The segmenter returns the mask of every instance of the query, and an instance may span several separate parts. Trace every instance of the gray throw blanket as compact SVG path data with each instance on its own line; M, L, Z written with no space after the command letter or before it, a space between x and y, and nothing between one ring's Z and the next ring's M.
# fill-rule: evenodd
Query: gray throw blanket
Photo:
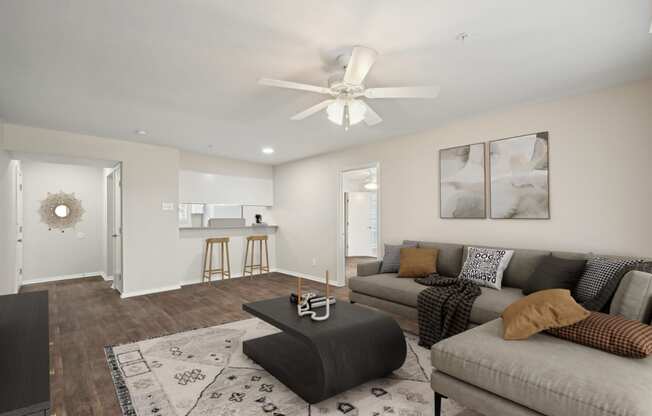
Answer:
M441 277L435 274L424 278L414 279L418 283L430 286L419 293L417 301L419 334L419 345L429 348L434 344L444 339L467 330L471 309L475 300L481 293L480 287L470 281L456 278Z

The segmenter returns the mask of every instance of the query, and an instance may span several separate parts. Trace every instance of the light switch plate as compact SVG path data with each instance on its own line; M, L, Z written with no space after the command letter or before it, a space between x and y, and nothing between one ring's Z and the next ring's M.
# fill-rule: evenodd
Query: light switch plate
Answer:
M174 209L174 203L170 202L162 202L162 210L165 211L173 211Z

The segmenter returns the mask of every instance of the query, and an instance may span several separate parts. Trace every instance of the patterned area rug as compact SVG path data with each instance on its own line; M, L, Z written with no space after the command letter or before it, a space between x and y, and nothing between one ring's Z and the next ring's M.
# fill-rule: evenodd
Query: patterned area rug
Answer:
M416 336L406 334L408 354L405 364L391 376L369 382L315 405L309 405L242 353L242 344L244 340L278 332L277 328L255 318L213 327L194 330L123 345L106 347L105 351L121 407L124 415L153 416L222 416L243 415L292 416L296 415L389 416L424 416L433 414L433 393L429 384L431 368L428 350L418 346ZM466 410L451 400L443 400L444 416L478 416L473 412Z

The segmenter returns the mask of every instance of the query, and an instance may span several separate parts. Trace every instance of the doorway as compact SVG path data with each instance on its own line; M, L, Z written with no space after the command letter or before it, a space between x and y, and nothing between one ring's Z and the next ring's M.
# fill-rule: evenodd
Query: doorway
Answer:
M16 242L15 278L16 293L22 284L23 276L23 265L24 261L23 242L24 213L23 184L23 175L20 161L14 161L15 192Z
M377 164L341 171L341 188L342 214L340 224L340 228L342 236L341 243L341 274L347 283L349 278L357 275L357 264L378 259L379 235L379 185L378 174L379 168Z
M106 176L106 188L107 194L106 199L107 205L106 209L107 227L107 274L113 282L113 288L123 294L122 240L122 191L121 164L117 164Z
M119 209L111 211L116 224L121 224L112 233L120 237L122 233L121 221L120 166L118 161L91 159L27 152L9 152L13 164L12 173L15 194L11 195L15 230L11 232L15 239L15 274L16 290L25 285L63 280L88 278L94 282L108 280L107 253L108 223L106 218L108 209L107 177L117 178L117 194L112 201ZM111 271L117 269L119 278L118 286L122 286L122 239L117 237Z

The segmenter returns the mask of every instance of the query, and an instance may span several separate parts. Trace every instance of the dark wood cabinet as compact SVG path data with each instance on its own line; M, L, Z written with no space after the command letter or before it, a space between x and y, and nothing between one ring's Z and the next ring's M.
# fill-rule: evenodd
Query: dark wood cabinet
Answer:
M41 291L22 294L0 296L0 416L46 416L50 415L49 353L48 291Z

